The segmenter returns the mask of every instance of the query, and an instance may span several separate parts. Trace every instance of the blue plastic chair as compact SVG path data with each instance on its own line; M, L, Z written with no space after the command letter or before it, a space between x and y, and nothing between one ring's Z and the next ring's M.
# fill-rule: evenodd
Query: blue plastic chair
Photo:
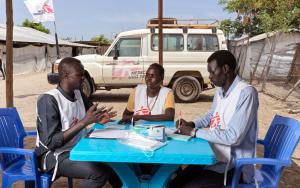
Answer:
M267 133L264 140L258 140L257 143L264 145L264 158L244 158L236 160L235 166L235 170L233 178L231 188L244 187L255 187L255 184L239 184L240 177L242 168L244 165L255 164L259 164L261 165L260 169L257 169L262 176L262 181L258 182L259 187L262 188L266 187L270 188L274 188L278 187L281 175L284 167L291 165L291 158L293 153L295 149L298 144L300 137L300 122L292 118L284 117L276 115L273 120Z
M45 173L40 173L37 166L36 157L34 150L27 149L23 149L23 145L24 137L29 136L36 136L36 131L29 131L25 132L23 125L16 109L17 108L0 108L0 165L2 172L2 188L8 188L17 181L25 181L25 187L32 187L34 181L35 188L39 187L46 188L50 187L51 183L51 174ZM68 178L69 188L72 188L72 179Z

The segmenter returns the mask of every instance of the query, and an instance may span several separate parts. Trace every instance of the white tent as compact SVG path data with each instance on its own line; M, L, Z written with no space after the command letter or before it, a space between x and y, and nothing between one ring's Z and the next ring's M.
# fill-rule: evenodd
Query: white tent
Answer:
M20 74L34 72L42 71L51 66L51 64L57 59L55 43L55 37L49 34L44 33L27 27L14 26L13 34L14 50L13 62L14 70L14 74ZM88 45L69 42L64 40L58 40L59 46L60 58L69 57L84 54L91 54L96 53L96 47ZM5 52L6 30L6 24L0 24L0 49ZM2 59L5 66L6 62L6 58L4 53Z
M238 61L239 69L239 75L246 79L250 79L252 73L254 72L254 78L261 78L262 72L266 70L266 64L270 55L271 43L274 37L275 37L275 33L265 33L249 38L249 43L247 46L248 38L243 38L238 40L230 41L230 49L234 54ZM300 32L297 30L286 33L278 33L278 36L274 53L270 67L270 71L268 75L268 80L287 80L291 76L296 77L297 75L293 72L297 71L295 65L300 63L296 59L298 59L299 53L296 53L300 46ZM298 78L293 78L296 80Z

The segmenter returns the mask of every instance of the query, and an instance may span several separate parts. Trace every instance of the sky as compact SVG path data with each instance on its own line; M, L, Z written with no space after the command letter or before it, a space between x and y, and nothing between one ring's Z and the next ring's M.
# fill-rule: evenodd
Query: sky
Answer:
M158 16L158 0L74 0L53 0L55 14L57 33L59 38L64 38L68 37L74 40L90 40L91 38L100 34L104 34L107 38L111 39L118 33L129 30L145 28L148 20ZM234 18L233 14L228 14L218 2L218 0L164 0L163 5L163 17L174 17L178 19L205 18L222 20L228 18ZM32 21L32 18L23 1L24 0L13 0L14 24L20 26L26 18ZM6 23L5 0L0 0L0 23ZM51 34L54 34L54 26L53 22L44 22L43 25L50 30Z

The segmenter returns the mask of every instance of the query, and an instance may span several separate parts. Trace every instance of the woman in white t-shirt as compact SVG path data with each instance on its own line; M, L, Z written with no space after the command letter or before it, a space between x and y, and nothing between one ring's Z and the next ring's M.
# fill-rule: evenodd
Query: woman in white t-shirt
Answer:
M150 121L174 121L175 112L174 95L171 89L162 86L163 81L164 77L164 69L160 64L155 63L150 65L146 72L145 79L145 84L140 84L135 88L131 92L129 97L127 106L123 113L123 117L122 118L121 123L127 123L131 121L133 116L134 121L141 120L139 119Z

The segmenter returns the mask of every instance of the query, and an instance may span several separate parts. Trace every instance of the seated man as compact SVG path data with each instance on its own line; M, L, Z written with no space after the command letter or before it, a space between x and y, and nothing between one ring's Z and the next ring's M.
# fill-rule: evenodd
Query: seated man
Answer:
M257 118L258 102L258 95L256 89L245 82L235 73L236 63L235 57L228 51L224 50L220 50L212 54L208 59L208 67L209 77L212 83L218 87L215 94L211 110L202 117L189 122L181 120L179 126L177 121L178 132L182 134L189 135L208 140L216 156L217 163L211 166L204 167L198 166L189 166L178 174L178 176L170 183L170 187L222 187L230 184L234 170L234 161L239 158L248 158L255 157L258 122ZM254 171L254 166L245 166L242 171L243 175L242 181L246 183L253 181ZM210 129L201 129L208 127Z
M164 68L160 65L156 63L151 64L146 72L145 79L145 84L140 84L135 88L131 92L128 101L127 107L123 113L123 117L122 118L121 123L129 123L132 119L132 117L134 121L140 120L155 121L173 121L175 113L174 100L174 96L172 90L168 88L162 86L163 81L164 77Z
M84 69L80 61L74 58L67 57L60 62L58 69L59 75L59 83L56 89L51 90L45 93L38 98L37 107L37 129L38 133L36 145L36 151L38 163L42 171L49 171L53 172L53 176L52 180L54 180L56 176L61 176L84 179L81 187L97 188L103 186L110 177L115 179L109 182L115 187L121 187L121 182L111 169L103 164L99 163L73 161L69 160L69 155L71 150L85 133L85 127L96 122L105 123L112 117L116 116L116 112L111 112L103 107L97 110L97 104L93 105L79 90L83 81Z

